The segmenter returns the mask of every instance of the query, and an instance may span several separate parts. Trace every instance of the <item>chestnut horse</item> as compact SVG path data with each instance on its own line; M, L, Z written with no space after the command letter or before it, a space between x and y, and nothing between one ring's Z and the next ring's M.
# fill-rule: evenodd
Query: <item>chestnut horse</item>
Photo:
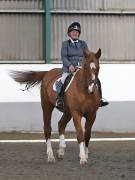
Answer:
M99 59L101 55L101 49L98 50L97 53L90 52L84 48L83 54L84 53L82 66L76 73L72 82L69 88L64 94L64 108L59 110L63 112L63 114L58 124L60 142L58 152L57 154L58 158L63 158L65 150L66 145L64 136L67 123L71 120L71 117L73 117L73 121L76 131L77 139L79 144L80 150L80 164L86 164L88 157L88 146L91 135L91 129L96 117L96 113L99 107L100 97L97 84L97 81L99 69ZM55 160L52 147L50 137L51 139L51 118L52 112L55 106L56 98L57 94L53 89L53 85L55 81L59 78L63 70L59 68L56 68L49 71L43 71L39 72L35 71L28 71L24 72L18 71L13 71L11 74L12 78L17 82L27 85L27 89L36 85L37 84L41 83L41 103L43 112L44 128L44 133L46 141L47 146L47 150L48 162L54 162ZM85 132L84 132L81 124L81 120L82 116L86 118L85 127Z

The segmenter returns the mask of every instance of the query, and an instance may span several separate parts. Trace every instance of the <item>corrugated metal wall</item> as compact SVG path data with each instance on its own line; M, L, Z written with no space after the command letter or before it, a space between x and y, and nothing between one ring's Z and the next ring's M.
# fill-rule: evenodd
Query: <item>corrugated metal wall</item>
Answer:
M51 25L51 59L55 62L60 61L60 53L61 45L62 41L68 38L66 34L68 25L74 21L79 21L82 26L82 32L81 39L86 40L89 46L90 50L95 51L100 47L102 50L102 60L105 62L126 62L135 61L135 55L134 51L135 47L135 15L134 11L135 7L135 0L66 0L51 0L51 10L52 14ZM44 0L1 0L0 3L0 59L1 62L44 62L43 57L43 32Z
M29 62L33 63L38 62L44 62L43 59L43 14L39 11L37 14L37 10L43 9L43 1L41 0L1 0L0 3L0 60L2 63L5 62L19 62L26 63L24 62Z
M0 9L42 9L43 7L43 0L0 0Z
M101 59L107 62L116 62L121 61L125 62L134 61L135 59L135 16L125 15L121 16L117 15L75 15L61 15L61 14L56 16L56 15L52 16L52 50L53 48L52 55L52 59L56 59L59 57L60 59L60 53L61 41L67 39L68 37L66 36L67 28L70 23L74 21L78 21L78 19L82 26L82 34L80 38L86 40L91 51L95 51L100 47L102 50L102 57Z
M81 10L86 9L84 10L89 9L87 10L92 9L135 9L135 1L133 0L50 0L52 5L51 8L54 9L70 9L68 10L75 9ZM0 3L0 9L33 9L38 8L36 9L41 9L43 8L44 0L1 0Z
M102 61L107 62L116 63L122 62L124 63L135 62L135 14L132 12L135 8L135 0L76 0L72 1L60 0L52 0L52 8L53 12L52 17L52 51L51 58L56 60L60 59L60 55L61 43L64 40L68 38L66 34L68 25L74 21L79 21L82 26L82 33L80 38L86 40L91 51L96 51L100 47L102 50Z
M111 10L120 9L135 9L135 0L51 0L52 8L53 9L65 9L72 10L70 9L76 10L74 9L79 10L84 10L97 9L101 9L99 10L104 9L104 10L113 9Z
M52 3L52 9L64 9L68 10L75 9L79 10L88 9L88 10L91 9L98 9L103 8L103 0L52 0L51 5Z
M135 0L104 0L104 8L107 9L119 9L123 10L121 9L126 10L130 10L128 9L133 10L135 9Z
M23 62L27 62L25 61L29 60L33 62L38 61L43 59L43 42L42 19L42 15L24 14L1 14L0 17L0 60L5 62L6 61L11 62L9 61L14 61L19 62L20 60Z

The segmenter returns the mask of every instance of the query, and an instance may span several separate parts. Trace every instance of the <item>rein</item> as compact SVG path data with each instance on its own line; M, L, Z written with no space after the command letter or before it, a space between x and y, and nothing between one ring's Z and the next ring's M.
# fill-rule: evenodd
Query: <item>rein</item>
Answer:
M94 80L90 79L86 81L87 80L80 80L79 83L94 83L96 85L98 83L98 79L97 78Z
M80 80L79 83L90 83L90 84L94 83L94 85L98 84L98 78L97 78L93 80L92 79L84 80ZM82 68L86 69L90 67L88 64L84 64L84 67L80 66L82 67L78 67L78 69L82 69ZM93 62L92 60L90 63Z

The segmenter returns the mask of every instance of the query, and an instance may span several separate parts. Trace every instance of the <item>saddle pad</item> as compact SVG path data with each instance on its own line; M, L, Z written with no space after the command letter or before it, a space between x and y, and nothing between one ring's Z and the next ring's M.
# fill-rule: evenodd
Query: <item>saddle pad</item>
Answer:
M75 72L67 77L64 84L64 92L66 92L70 86L76 74L80 69L77 69L76 72ZM62 78L58 78L54 83L53 85L53 89L56 93L57 92L56 89L56 82L60 80Z

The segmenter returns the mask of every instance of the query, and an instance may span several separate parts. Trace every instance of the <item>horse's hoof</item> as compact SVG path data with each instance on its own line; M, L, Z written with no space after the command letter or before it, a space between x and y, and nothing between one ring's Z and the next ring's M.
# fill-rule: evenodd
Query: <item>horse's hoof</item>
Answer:
M88 155L86 155L86 159L88 160Z
M55 158L52 152L48 152L48 162L50 163L54 163L55 162Z
M48 163L55 163L55 158L53 157L48 157Z
M59 149L56 155L58 155L55 157L58 157L56 158L60 160L64 159L64 154L59 152Z
M64 156L60 154L57 154L57 159L62 160L64 159Z
M88 161L88 153L86 153L86 158Z
M87 158L81 158L80 160L80 164L83 165L87 163Z

